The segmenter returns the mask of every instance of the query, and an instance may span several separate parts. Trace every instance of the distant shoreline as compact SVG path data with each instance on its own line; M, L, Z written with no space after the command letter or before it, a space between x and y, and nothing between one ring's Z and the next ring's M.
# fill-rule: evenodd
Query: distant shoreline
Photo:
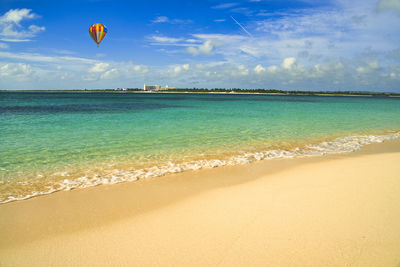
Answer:
M141 89L125 89L127 90L119 89L95 89L91 90L0 90L0 93L5 93L9 92L14 93L141 93L164 94L176 94L180 93L193 94L225 94L230 95L234 94L238 95L239 94L244 95L248 94L261 95L292 95L305 96L309 95L320 96L356 96L367 97L365 96L374 97L400 97L400 93L391 93L369 92L361 92L345 91L341 92L337 91L332 92L326 91L289 91L256 89L252 90L248 89L239 89L235 90L223 89L212 89L208 90L204 89L179 89L156 91L145 91Z

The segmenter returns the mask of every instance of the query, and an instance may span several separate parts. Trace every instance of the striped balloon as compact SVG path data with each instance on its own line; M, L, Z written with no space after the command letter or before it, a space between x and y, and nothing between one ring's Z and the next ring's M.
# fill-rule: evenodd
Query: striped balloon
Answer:
M89 28L89 33L92 39L97 43L97 46L98 48L100 43L106 35L107 31L107 29L103 24L97 23L92 25Z

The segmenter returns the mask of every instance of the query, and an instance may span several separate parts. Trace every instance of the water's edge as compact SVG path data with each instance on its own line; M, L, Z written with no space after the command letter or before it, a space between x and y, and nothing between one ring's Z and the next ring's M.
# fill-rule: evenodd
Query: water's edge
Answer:
M131 182L139 179L159 177L164 175L208 168L213 168L222 166L244 164L250 163L256 161L271 159L322 156L328 154L346 153L358 151L361 147L369 144L382 142L399 138L400 131L381 135L354 135L336 138L318 143L295 148L290 150L278 149L248 153L230 157L229 159L223 160L217 159L192 161L181 163L170 163L166 165L155 166L147 168L130 171L116 169L110 174L96 174L89 177L85 175L74 180L66 179L61 182L55 182L51 185L47 186L48 191L34 191L29 194L20 196L10 196L0 203L3 204L14 201L23 200L43 195L46 195L60 191L66 191L78 188L86 188L106 184L114 184L124 182Z

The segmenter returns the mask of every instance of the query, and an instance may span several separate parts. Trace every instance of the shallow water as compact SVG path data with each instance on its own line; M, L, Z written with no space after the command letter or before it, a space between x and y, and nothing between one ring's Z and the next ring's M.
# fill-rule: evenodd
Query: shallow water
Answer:
M400 98L324 96L248 95L218 94L89 93L23 93L1 92L0 100L0 203L66 189L135 180L139 178L160 176L167 173L232 164L240 164L268 158L306 156L352 151L365 144L397 137L400 130Z

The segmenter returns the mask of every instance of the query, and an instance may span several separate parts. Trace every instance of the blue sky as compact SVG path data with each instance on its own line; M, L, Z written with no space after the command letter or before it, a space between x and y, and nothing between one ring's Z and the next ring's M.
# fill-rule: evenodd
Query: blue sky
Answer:
M302 0L284 1L280 0L204 1L115 1L101 0L79 1L2 0L0 4L0 89L83 89L129 87L142 87L144 82L178 87L271 88L287 90L352 90L400 92L400 5L400 0L343 0L321 1ZM92 23L102 23L108 27L108 34L98 48L87 32Z

